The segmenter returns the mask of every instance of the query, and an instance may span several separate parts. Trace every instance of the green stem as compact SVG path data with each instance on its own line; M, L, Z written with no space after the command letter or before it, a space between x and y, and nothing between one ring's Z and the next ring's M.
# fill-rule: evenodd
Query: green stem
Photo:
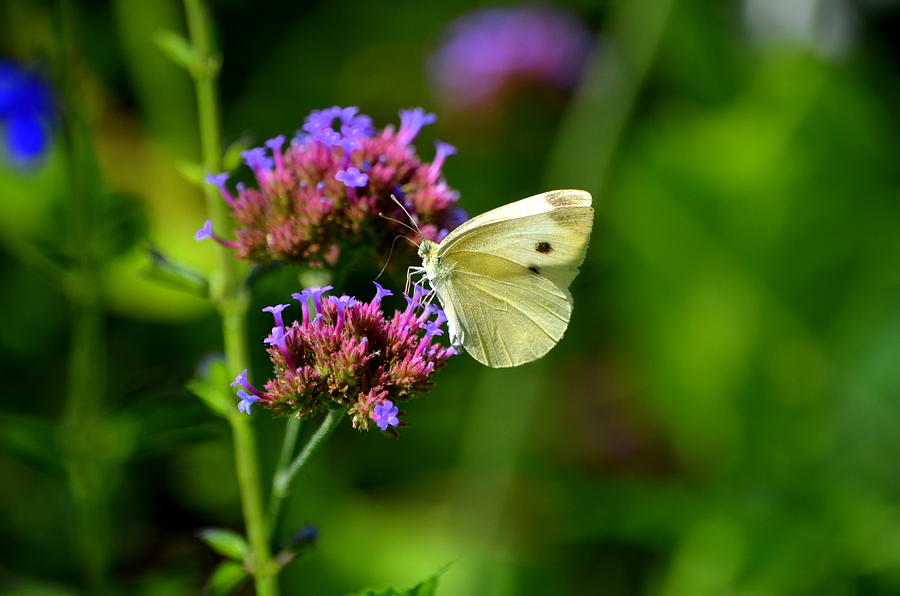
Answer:
M344 410L330 410L322 423L293 461L288 466L286 461L279 462L279 466L273 478L273 483L268 515L270 531L274 531L281 512L282 505L290 490L290 486L298 473L310 460L336 428L345 414ZM290 430L286 431L285 443L287 443L287 435Z
M249 418L241 415L236 409L228 416L234 442L236 469L251 556L251 569L254 576L256 592L259 596L278 596L277 568L272 562L262 498L257 444L254 431ZM216 94L216 79L218 68L218 57L212 50L210 19L202 0L184 0L190 37L195 53L195 62L190 70L195 84L204 169L209 173L221 171L219 112ZM239 371L248 368L248 356L246 342L246 314L249 298L243 283L242 267L234 258L229 249L221 246L218 251L218 266L210 281L210 296L221 315L226 361L230 370ZM225 204L210 185L205 185L205 192L208 212L216 229L224 233L231 228Z
M271 489L268 510L268 532L271 539L274 535L279 523L279 519L281 500L277 496L276 484L280 475L287 469L290 464L296 445L301 425L301 420L295 417L291 417L287 421L281 450L275 473L273 477L273 485Z
M102 433L104 426L102 419L106 391L105 338L102 294L103 266L97 234L97 198L89 136L82 118L81 100L74 74L74 7L66 0L59 0L56 25L59 43L57 74L66 108L63 120L62 138L68 201L68 251L74 258L73 270L57 279L65 287L71 310L71 342L69 355L67 393L60 430L60 443L72 503L74 548L84 577L87 593L95 595L104 594L108 590L109 544L109 505L113 471L103 446Z
M104 399L104 381L97 373L104 370L104 327L102 305L97 296L83 296L72 299L72 341L70 349L67 397L61 429L61 447L73 506L74 544L89 594L102 594L106 592L109 557L108 545L109 531L108 510L109 494L108 463L104 458L98 440L102 426L98 417L102 411ZM93 283L85 276L84 287Z

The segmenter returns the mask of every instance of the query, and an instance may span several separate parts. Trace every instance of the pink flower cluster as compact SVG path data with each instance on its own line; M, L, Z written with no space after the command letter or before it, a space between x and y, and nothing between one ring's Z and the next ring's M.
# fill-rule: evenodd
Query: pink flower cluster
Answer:
M260 391L247 381L245 370L238 376L232 386L239 386L240 410L250 413L251 404L258 404L278 414L307 417L335 408L347 409L355 428L368 429L372 421L381 429L397 434L393 427L406 425L399 420L403 413L394 404L426 391L432 386L431 376L456 351L433 341L435 336L444 334L440 327L446 320L444 313L434 305L421 303L427 292L417 285L413 297L406 296L407 307L387 318L381 308L381 299L392 294L376 283L376 293L370 302L362 303L349 296L324 296L331 286L309 288L292 296L299 301L302 312L301 318L289 325L284 324L282 312L291 305L279 305L263 309L275 315L275 326L266 341L275 374Z
M251 149L242 155L256 178L256 189L238 183L235 194L227 186L227 175L211 175L206 181L218 186L237 223L235 241L223 241L209 231L202 237L212 237L235 249L238 257L262 263L277 261L316 266L336 263L342 246L369 244L381 252L400 234L418 241L419 237L403 226L383 218L379 213L407 223L408 217L391 197L396 196L416 222L426 239L438 241L467 217L457 206L458 193L448 187L441 174L444 160L456 150L445 143L437 143L436 154L431 163L420 160L411 144L423 126L434 121L435 117L420 108L400 112L401 125L396 131L392 125L376 132L369 117L358 113L357 108L332 108L311 112L301 131L287 147L283 135L267 141L264 148Z

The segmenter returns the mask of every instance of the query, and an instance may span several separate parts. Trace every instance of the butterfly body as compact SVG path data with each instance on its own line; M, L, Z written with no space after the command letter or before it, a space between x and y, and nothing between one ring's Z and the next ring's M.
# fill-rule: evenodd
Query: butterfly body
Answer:
M464 347L477 361L492 367L512 367L535 360L547 353L562 337L570 320L573 304L568 288L584 258L593 222L590 193L577 190L561 190L548 192L508 204L470 219L452 231L439 244L425 240L418 246L423 271L447 315L451 343L456 347Z

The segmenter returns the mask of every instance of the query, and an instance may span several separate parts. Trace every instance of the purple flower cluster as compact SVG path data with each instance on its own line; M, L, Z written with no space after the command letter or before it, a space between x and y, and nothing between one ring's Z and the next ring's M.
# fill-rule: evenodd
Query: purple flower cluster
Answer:
M254 403L270 409L277 414L292 414L302 418L334 408L345 408L351 416L354 428L368 429L372 421L381 429L394 433L403 413L395 404L425 391L432 385L431 376L456 351L433 341L435 336L443 334L441 327L446 320L444 313L433 304L422 305L427 291L417 285L413 297L406 296L407 307L387 318L381 308L381 299L393 294L376 283L376 293L370 302L364 303L349 296L325 296L331 287L313 287L291 295L300 303L301 317L287 326L282 313L290 304L280 304L262 309L273 314L275 326L265 341L275 374L260 391L250 383L244 370L231 386L238 386L239 409L249 414Z
M0 60L0 126L3 130L3 144L6 156L17 166L27 166L36 162L49 149L51 120L53 116L53 95L50 87L38 74L9 61Z
M525 5L477 10L461 17L449 26L445 39L431 59L430 71L439 96L458 109L489 105L499 100L506 89L521 83L549 85L566 89L574 85L579 78L593 43L591 34L585 25L559 7L539 4Z
M450 145L438 143L434 160L430 163L419 160L412 143L422 127L435 121L435 116L419 108L400 112L401 126L396 130L391 125L378 132L368 116L359 114L356 107L334 107L312 112L306 119L301 130L288 145L282 135L266 142L264 147L251 149L242 155L255 176L256 189L238 184L234 193L228 188L226 174L210 176L206 182L216 185L227 202L236 221L236 242L221 242L234 247L238 257L262 263L278 261L316 266L336 263L342 246L370 243L380 250L386 248L398 234L413 237L413 233L401 225L379 217L379 213L406 222L407 217L391 197L396 196L416 221L426 239L438 241L467 217L457 206L458 193L447 186L441 175L441 169L446 157L455 151ZM215 237L210 230L204 230L202 237Z

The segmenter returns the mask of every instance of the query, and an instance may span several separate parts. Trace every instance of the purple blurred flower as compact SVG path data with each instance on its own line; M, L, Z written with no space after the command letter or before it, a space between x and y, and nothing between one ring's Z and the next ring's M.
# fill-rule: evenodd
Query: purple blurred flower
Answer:
M383 430L400 425L401 412L394 404L426 391L432 386L431 376L456 351L430 341L442 332L439 328L447 319L439 314L434 320L429 320L434 309L411 308L388 317L381 309L380 301L388 292L376 284L375 296L368 302L361 302L349 296L322 298L323 288L308 289L294 295L304 303L311 297L317 297L317 316L295 321L282 332L273 329L273 334L266 340L268 353L274 367L274 375L258 393L251 389L243 372L234 383L252 391L255 401L277 414L309 417L337 406L348 410L355 428L367 429L373 421ZM238 395L250 395L242 389Z
M577 82L593 44L592 34L583 23L556 5L527 4L497 8L481 9L463 15L449 26L442 44L433 55L430 62L430 71L438 96L459 109L495 103L509 86L521 82L570 88Z
M449 151L439 147L435 162L430 164L419 159L411 143L424 125L434 122L435 116L420 108L402 111L399 130L389 125L379 132L374 128L371 118L358 112L358 107L334 107L311 112L298 135L287 145L281 136L267 141L264 146L246 151L242 155L256 178L257 188L236 186L237 196L232 196L221 178L209 179L219 186L236 222L234 246L238 257L262 263L277 261L320 267L337 263L342 246L372 241L378 251L386 253L395 237L402 234L418 242L421 237L400 225L379 217L379 213L404 222L408 218L391 198L392 194L404 197L405 206L418 223L424 238L437 242L466 217L457 206L458 196L439 175L444 160Z
M7 60L0 60L0 128L2 128L4 152L7 158L16 166L26 167L34 164L45 154L49 146L53 113L53 92L44 79L36 73Z

